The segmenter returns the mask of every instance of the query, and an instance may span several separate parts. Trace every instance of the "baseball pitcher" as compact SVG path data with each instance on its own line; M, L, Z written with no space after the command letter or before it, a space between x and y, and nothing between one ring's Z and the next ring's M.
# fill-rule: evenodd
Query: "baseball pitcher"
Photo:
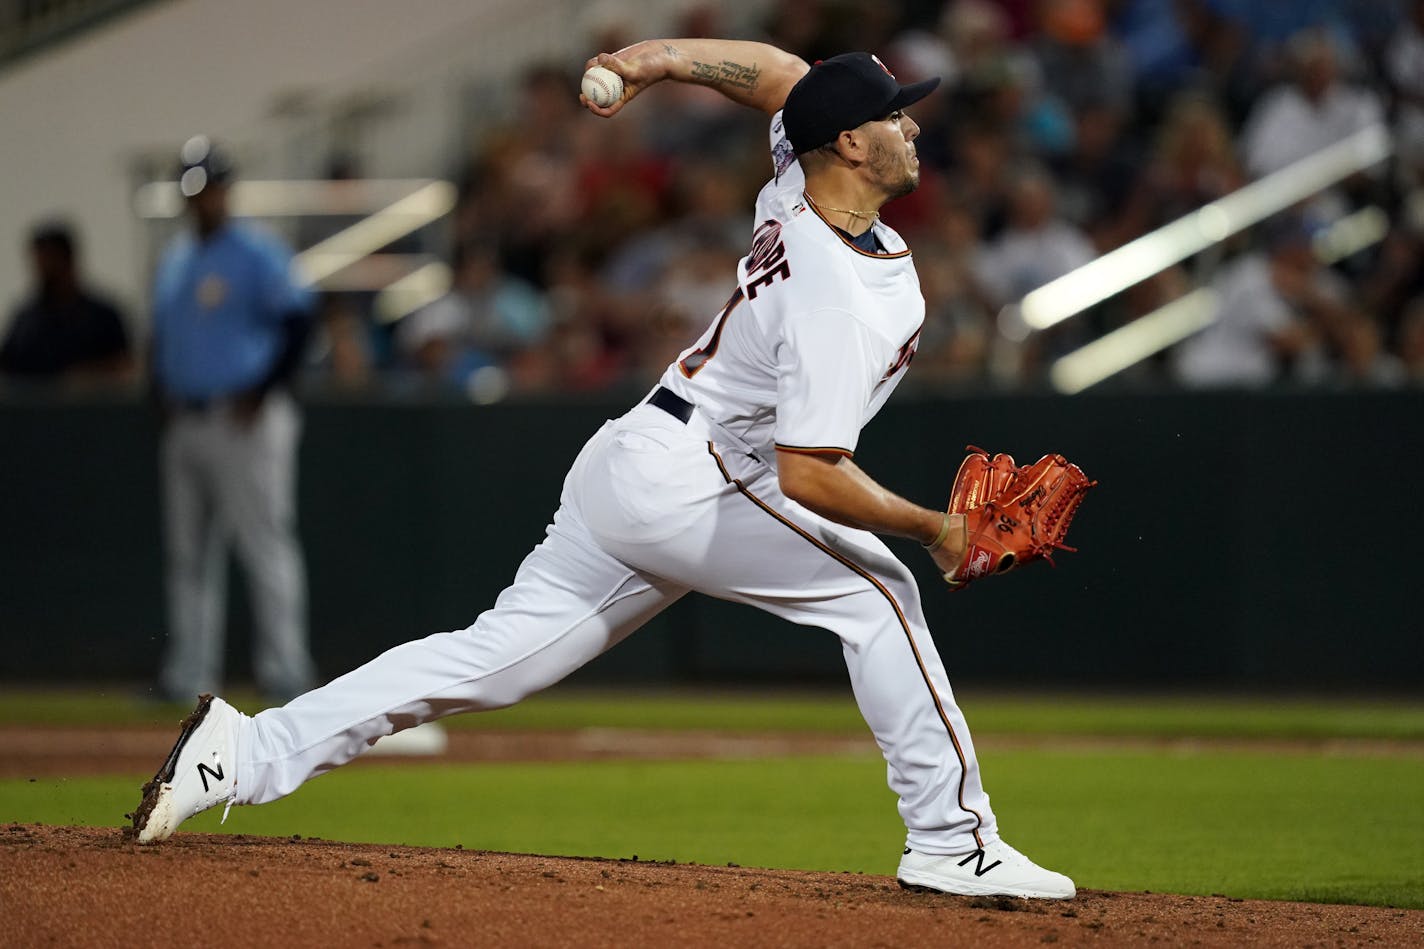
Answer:
M1021 469L1007 456L973 451L960 469L947 510L921 507L884 488L853 462L858 436L904 376L916 349L925 309L910 249L877 215L883 204L916 189L916 124L907 110L935 89L938 79L902 86L874 55L852 52L810 66L782 50L752 42L691 39L649 41L588 61L621 77L619 97L603 106L583 96L590 111L612 119L647 87L666 80L703 84L768 115L772 176L757 198L756 227L721 310L642 402L592 435L570 470L546 537L526 558L508 589L469 628L409 642L285 706L248 718L217 698L203 696L165 764L146 787L133 824L140 842L163 840L187 817L213 806L271 802L358 755L384 735L451 714L504 707L554 683L616 644L690 590L759 607L794 623L826 628L840 637L856 700L883 753L907 833L897 878L904 884L947 892L1066 899L1076 895L1071 879L1036 865L1001 839L966 724L923 618L916 581L876 535L919 540L955 588L1053 553L1090 482L1058 455Z

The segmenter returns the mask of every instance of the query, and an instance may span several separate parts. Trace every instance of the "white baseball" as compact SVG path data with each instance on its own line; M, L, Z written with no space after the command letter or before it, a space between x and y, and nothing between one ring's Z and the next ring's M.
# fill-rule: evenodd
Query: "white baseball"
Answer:
M590 101L602 108L610 107L622 98L624 86L621 76L605 67L593 66L584 73L581 83L581 92Z

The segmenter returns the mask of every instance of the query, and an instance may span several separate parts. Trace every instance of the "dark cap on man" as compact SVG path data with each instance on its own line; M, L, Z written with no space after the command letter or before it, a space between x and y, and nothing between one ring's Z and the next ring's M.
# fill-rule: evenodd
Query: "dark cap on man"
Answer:
M58 252L69 258L74 258L77 242L73 227L68 221L57 218L47 218L34 224L30 233L30 248L35 251L48 250Z
M902 86L877 57L868 53L856 52L838 55L818 62L791 89L783 109L783 123L789 140L796 154L808 152L835 140L840 133L904 108L930 94L941 83L938 77Z
M186 141L180 151L180 163L179 186L184 197L194 197L210 186L229 183L234 174L234 166L226 152L215 144L206 135L195 135Z

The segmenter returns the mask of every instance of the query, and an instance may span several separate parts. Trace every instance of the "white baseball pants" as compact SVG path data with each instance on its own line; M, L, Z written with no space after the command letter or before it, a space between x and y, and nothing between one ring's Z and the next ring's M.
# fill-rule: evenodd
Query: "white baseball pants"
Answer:
M545 539L524 559L511 586L469 628L405 643L313 692L244 721L240 739L237 804L265 803L290 793L309 778L350 761L384 735L451 714L504 707L554 683L616 644L689 590L759 607L794 623L828 629L840 637L858 705L888 762L888 778L908 830L907 846L924 853L963 853L997 838L996 823L980 779L972 741L924 621L913 577L876 536L829 522L783 497L773 469L710 429L696 413L687 425L647 403L605 426L586 444L566 479L561 502Z

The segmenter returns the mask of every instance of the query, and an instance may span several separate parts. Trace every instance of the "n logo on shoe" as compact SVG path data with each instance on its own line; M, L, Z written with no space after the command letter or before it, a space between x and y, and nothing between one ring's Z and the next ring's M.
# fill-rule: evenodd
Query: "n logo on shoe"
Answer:
M208 775L210 775L217 781L221 781L225 778L221 762L217 762L216 771L205 763L199 763L197 767L200 776L202 780L205 793L209 791Z
M990 871L1001 864L1002 860L996 860L991 864L986 867L983 864L985 853L982 848L971 853L958 863L958 867L964 867L971 861L976 861L976 865L973 871L975 876L979 877Z

